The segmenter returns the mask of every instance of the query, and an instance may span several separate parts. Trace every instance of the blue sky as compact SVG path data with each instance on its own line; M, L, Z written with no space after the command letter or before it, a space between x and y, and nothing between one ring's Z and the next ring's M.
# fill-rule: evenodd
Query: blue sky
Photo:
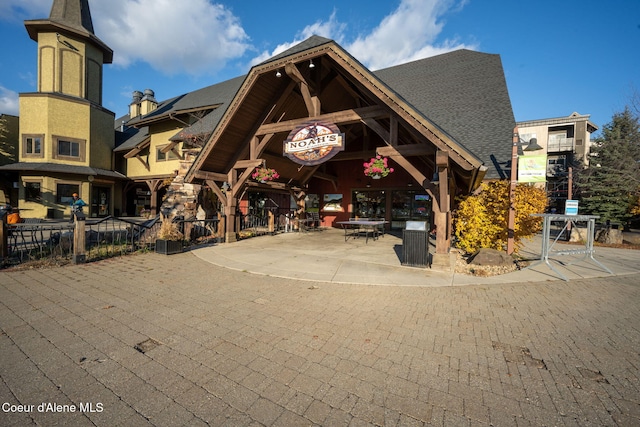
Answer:
M519 121L566 116L575 111L589 115L598 127L610 122L613 114L623 110L640 87L640 0L540 0L529 2L506 0L329 0L309 3L290 0L267 2L260 0L89 0L96 35L114 50L114 63L104 68L104 106L120 116L126 113L133 90L153 89L159 101L247 73L252 65L314 34L334 39L361 62L373 70L462 48L501 55L515 118ZM0 113L18 115L18 93L36 91L36 43L28 38L23 20L48 18L53 0L0 0L0 45L4 54L0 57Z

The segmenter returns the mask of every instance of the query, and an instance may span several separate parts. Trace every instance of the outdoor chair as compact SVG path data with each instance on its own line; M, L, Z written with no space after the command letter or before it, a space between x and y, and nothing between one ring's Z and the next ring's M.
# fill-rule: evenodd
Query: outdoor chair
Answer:
M321 222L320 217L318 212L309 212L305 215L309 221L308 220L307 226L308 228L314 230L318 230L320 227Z

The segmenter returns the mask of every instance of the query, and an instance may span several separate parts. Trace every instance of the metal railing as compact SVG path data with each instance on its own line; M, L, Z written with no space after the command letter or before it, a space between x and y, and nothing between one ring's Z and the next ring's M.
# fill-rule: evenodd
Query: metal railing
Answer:
M565 138L550 138L547 143L547 152L555 152L574 151L575 146L574 143L574 138L569 138L563 137Z
M0 252L0 266L13 265L36 260L69 260L74 254L74 236L77 224L64 222L53 222L25 223L6 225L6 249ZM85 262L129 254L134 252L155 249L155 242L162 222L156 217L147 220L109 217L96 220L88 220L84 222L84 250ZM174 220L184 237L182 247L218 242L218 218L202 220L192 219L186 220L182 219Z
M272 224L270 224L270 217L269 213L262 215L251 213L240 215L239 228L240 234L253 235L258 235L282 233L289 232L297 230L298 225L295 212L291 210L278 210L271 212L273 216Z

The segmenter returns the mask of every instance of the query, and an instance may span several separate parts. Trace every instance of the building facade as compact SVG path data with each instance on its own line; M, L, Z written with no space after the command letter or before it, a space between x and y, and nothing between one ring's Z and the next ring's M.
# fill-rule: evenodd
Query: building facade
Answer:
M393 227L402 228L407 220L427 220L437 232L436 255L448 256L451 216L457 196L472 193L483 180L509 177L512 134L515 122L499 55L461 50L371 72L333 40L314 36L254 67L245 75L160 102L152 90L134 91L127 116L117 118L102 106L102 66L112 61L113 52L95 36L87 0L54 0L49 19L24 22L30 37L38 43L38 91L20 95L20 136L18 161L0 167L0 171L16 173L19 190L18 204L26 216L60 218L68 215L67 202L74 191L89 202L89 216L156 214L161 208L186 216L221 212L226 216L225 235L228 242L236 239L239 217L249 211L276 207L294 210L297 216L313 210L324 227L354 216L384 218ZM375 156L385 157L395 171L381 180L364 175L363 164ZM263 183L251 178L256 167L274 168L280 177ZM341 141L332 148L322 142ZM297 154L287 149L296 144Z
M127 178L113 169L112 157L116 139L113 131L114 113L102 107L102 89L103 65L112 62L113 51L95 36L87 0L65 1L55 0L48 19L25 21L25 26L31 39L37 43L37 92L20 94L19 103L20 112L19 121L18 162L2 166L2 171L13 171L18 185L18 205L25 215L36 217L61 218L69 215L69 205L73 193L78 193L89 205L89 216L101 217L117 213L121 182Z
M583 115L575 112L566 117L562 117L518 122L518 128L522 142L526 144L533 138L537 138L537 143L542 147L547 156L546 189L548 194L550 210L563 211L565 201L572 196L572 168L576 165L580 164L588 166L591 143L591 135L598 130L597 126L590 121L590 115Z

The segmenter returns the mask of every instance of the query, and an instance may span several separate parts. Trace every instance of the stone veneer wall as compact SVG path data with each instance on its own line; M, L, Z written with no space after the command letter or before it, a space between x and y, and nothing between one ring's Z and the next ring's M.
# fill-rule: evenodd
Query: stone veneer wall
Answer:
M198 196L201 190L201 186L197 184L184 183L184 178L195 157L185 153L185 160L180 162L180 169L167 189L166 195L160 210L164 215L170 218L177 216L182 216L186 219L196 218L198 203Z

